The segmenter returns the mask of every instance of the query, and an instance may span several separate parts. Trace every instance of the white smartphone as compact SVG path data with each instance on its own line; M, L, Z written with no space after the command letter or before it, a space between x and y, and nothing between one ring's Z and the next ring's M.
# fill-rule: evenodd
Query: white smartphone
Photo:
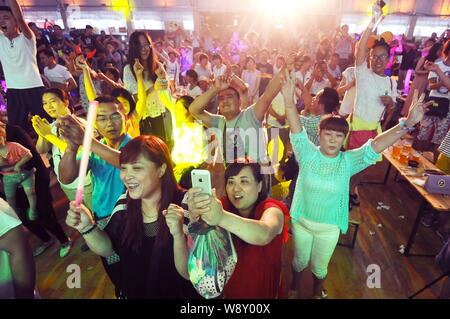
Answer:
M209 170L194 169L191 171L191 175L192 187L194 188L198 188L202 189L202 193L209 194L207 195L212 195L212 189L211 176Z

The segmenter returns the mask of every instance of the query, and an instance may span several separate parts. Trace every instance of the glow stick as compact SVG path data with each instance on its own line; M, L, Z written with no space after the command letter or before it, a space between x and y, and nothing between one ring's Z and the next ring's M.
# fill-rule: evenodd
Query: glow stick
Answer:
M82 202L84 191L84 184L89 158L92 138L94 126L94 122L96 114L98 103L97 101L92 101L89 106L87 118L87 124L84 135L82 155L80 164L77 190L75 200L77 209L79 208Z

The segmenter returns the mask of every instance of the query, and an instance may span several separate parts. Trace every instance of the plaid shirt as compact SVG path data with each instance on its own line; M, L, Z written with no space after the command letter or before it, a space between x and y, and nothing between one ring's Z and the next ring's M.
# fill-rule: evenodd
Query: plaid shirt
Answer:
M308 137L311 142L318 146L320 141L318 132L319 126L320 121L322 117L322 115L318 115L306 116L301 115L300 118L301 123L303 127L306 131Z

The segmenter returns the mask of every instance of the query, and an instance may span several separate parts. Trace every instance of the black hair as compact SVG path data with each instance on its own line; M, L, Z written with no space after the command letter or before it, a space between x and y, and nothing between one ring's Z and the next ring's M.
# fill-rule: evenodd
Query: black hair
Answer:
M111 93L111 96L117 99L119 97L121 97L127 100L129 104L130 108L128 114L124 114L128 117L129 116L135 111L136 107L136 103L133 97L129 91L123 88L114 88Z
M254 208L268 197L268 194L261 170L261 165L258 163L248 158L240 159L236 159L236 161L229 164L225 171L225 185L229 178L238 175L244 168L248 167L250 168L255 179L257 183L262 182L262 187L257 199L253 206ZM231 212L239 215L238 211L230 201ZM255 213L255 209L250 215L250 217L254 217Z
M12 11L10 7L8 6L0 6L0 11L6 11L12 14Z
M319 100L319 104L323 104L325 113L329 114L335 112L338 108L340 103L339 100L339 95L338 93L335 89L327 87L323 89L323 93L320 95Z
M98 97L94 100L97 101L99 103L107 103L116 104L122 111L123 109L123 107L119 100L116 99L118 98L108 95L103 95Z
M375 41L374 45L372 46L372 50L373 50L378 47L381 47L385 49L388 55L390 54L390 49L391 49L389 45L387 44L383 38L380 39Z
M200 62L201 60L205 59L209 59L208 55L205 53L200 53L198 57Z
M439 42L437 42L433 44L433 45L430 49L427 56L426 56L425 60L432 62L436 62L434 61L439 58L438 54L443 45Z
M226 89L222 90L223 91L228 90L232 90L236 95L239 100L240 98L240 94L238 90L231 86Z
M87 25L86 24L85 29L89 29L93 30L94 29L91 25Z
M46 48L39 53L41 53L45 54L47 57L51 57L55 58L55 56L53 50L49 48Z
M113 75L114 79L113 79L116 83L120 78L120 73L118 69L114 67L106 67L101 71L105 74L109 72L109 73Z
M219 54L215 54L212 56L212 60L219 59L222 63L223 61L222 56Z
M155 71L157 68L157 63L158 59L155 54L152 41L150 37L147 32L143 31L134 31L131 35L129 39L128 61L132 74L136 79L136 74L135 74L133 66L135 62L135 59L141 59L140 48L140 44L139 37L141 36L145 37L148 42L150 46L150 53L149 58L145 61L141 61L141 64L149 70L149 77L146 79L150 79L154 84L157 78Z
M194 100L194 98L193 97L186 95L182 95L184 96L180 96L177 100L176 103L182 103L185 109L188 110L190 105Z
M196 71L191 69L186 71L186 76L190 76L194 81L196 84L198 81L198 75Z
M48 88L42 93L42 97L46 94L52 94L59 98L62 101L66 103L67 103L67 107L68 107L71 113L74 113L74 109L70 104L70 98L67 92L59 88Z
M334 115L330 114L323 117L322 118L320 122L319 127L320 131L327 130L329 130L343 133L346 137L349 131L349 125L346 119L343 117L339 115Z
M245 64L246 66L251 59L256 65L256 62L255 58L254 58L251 56L247 56L246 58L246 62Z
M444 56L447 57L449 55L450 51L450 40L447 40L444 45L443 52Z

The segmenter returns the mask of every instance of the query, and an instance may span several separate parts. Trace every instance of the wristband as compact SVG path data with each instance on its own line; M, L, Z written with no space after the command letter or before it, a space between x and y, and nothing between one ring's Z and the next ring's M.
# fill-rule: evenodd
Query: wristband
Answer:
M97 225L95 224L93 224L91 228L90 227L87 231L81 232L80 230L80 234L83 236L84 236L90 233L96 228L97 228Z
M408 119L404 118L400 118L399 120L399 124L402 131L403 130L409 132L411 132L415 130L415 129L414 125L413 127L408 127L406 124L406 120Z

